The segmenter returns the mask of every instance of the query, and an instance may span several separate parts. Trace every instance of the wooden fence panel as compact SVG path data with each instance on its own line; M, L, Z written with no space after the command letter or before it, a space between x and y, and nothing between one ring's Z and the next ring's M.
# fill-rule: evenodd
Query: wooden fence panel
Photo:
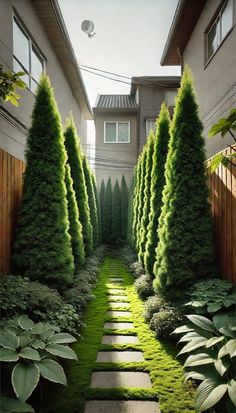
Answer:
M25 165L23 161L17 159L4 151L0 148L0 274L10 272L11 268L11 260L12 246L18 211L20 205L22 193L23 174Z
M211 194L211 201L214 224L214 233L218 260L221 276L235 283L236 285L236 161L234 161L235 166L231 165L228 169L223 166L221 164L213 174L208 167L208 178ZM221 152L225 155L231 154L233 151L230 147Z

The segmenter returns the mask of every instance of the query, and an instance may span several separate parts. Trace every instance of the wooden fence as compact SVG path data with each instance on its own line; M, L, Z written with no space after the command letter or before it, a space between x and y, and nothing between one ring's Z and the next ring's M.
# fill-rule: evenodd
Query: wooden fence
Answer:
M209 184L211 192L211 199L212 211L214 222L214 232L217 254L221 276L228 279L236 284L236 160L234 160L235 166L230 166L230 168L226 168L222 165L211 175L209 167L208 172ZM223 155L227 155L233 152L233 149L228 148L221 152Z
M18 211L21 199L22 191L22 176L24 169L24 162L17 159L0 149L0 274L10 272L11 260L12 244Z

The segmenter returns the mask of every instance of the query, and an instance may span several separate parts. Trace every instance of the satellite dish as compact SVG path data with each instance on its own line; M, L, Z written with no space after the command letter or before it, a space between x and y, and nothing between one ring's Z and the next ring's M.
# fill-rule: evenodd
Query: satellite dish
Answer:
M93 32L95 27L93 22L90 20L84 20L81 25L81 28L83 32L87 34L90 39L92 37L96 34L94 33Z

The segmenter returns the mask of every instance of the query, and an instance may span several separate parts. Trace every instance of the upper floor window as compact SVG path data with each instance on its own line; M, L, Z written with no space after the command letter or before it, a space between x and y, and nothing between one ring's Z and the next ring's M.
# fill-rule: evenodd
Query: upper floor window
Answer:
M224 4L214 21L209 30L207 30L206 35L207 39L206 40L206 62L212 57L219 47L224 39L227 35L231 29L233 25L233 0L227 0Z
M33 92L35 92L40 76L44 69L44 61L42 56L30 37L29 37L16 17L14 17L13 20L13 70L17 72L19 71L23 71L27 74L23 78L29 89Z
M110 121L104 123L104 143L130 143L130 122L110 122Z
M156 120L154 119L146 119L146 136L147 138L151 130L153 130L154 134L156 130Z
M175 100L177 93L177 89L173 89L169 88L171 89L165 89L165 102L168 107L172 107L175 106Z

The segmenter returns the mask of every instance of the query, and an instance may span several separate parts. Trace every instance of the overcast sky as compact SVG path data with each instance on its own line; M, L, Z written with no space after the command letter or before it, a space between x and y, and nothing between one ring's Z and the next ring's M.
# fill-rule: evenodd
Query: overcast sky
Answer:
M180 75L180 69L176 67L160 67L160 60L178 0L59 0L62 12L79 65L85 65L126 76L171 75ZM97 94L128 94L131 86L113 81L82 71L83 77L92 108L96 100ZM94 22L96 35L90 39L81 29L81 22L88 19ZM94 134L92 125L89 124L89 141L93 140Z

